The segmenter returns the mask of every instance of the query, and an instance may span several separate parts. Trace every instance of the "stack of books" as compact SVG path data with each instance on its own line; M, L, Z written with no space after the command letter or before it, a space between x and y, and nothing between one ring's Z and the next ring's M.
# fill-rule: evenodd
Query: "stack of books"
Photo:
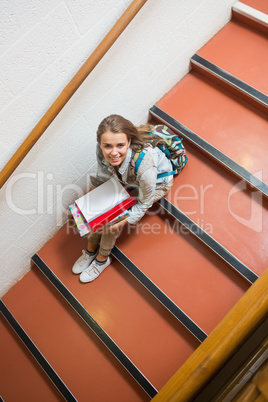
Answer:
M125 218L129 215L128 209L132 207L137 202L136 199L116 178L112 177L112 178L78 199L69 207L81 236L83 237L91 232L96 231L104 226L114 224Z

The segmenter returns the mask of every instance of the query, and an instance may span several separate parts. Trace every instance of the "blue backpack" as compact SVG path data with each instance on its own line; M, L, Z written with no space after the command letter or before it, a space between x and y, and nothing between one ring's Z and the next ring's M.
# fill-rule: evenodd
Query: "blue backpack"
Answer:
M156 177L158 178L171 175L179 174L187 162L186 150L182 144L182 140L175 134L165 125L157 125L152 127L151 131L148 133L152 138L150 142L154 148L155 145L162 151L171 162L174 170L170 172L161 173ZM136 174L139 167L145 155L146 151L145 149L134 154L133 160L135 164L134 171ZM161 140L161 142L157 141Z

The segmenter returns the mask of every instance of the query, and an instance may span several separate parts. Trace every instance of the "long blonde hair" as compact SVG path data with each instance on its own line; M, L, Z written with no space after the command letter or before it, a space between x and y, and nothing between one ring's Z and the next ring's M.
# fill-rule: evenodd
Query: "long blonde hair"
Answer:
M119 115L113 114L104 119L100 124L97 131L97 141L100 146L101 141L101 137L105 132L110 131L114 133L124 133L127 135L128 141L131 140L131 147L135 152L143 149L152 139L148 133L149 133L152 126L148 124L139 126L135 126L132 122Z

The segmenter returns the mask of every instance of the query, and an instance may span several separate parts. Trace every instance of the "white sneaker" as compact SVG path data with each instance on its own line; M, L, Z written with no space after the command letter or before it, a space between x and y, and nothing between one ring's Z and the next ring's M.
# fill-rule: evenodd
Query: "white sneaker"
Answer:
M98 248L94 254L95 255L90 256L86 251L87 250L82 250L82 254L79 258L75 263L72 268L72 272L75 274L79 274L89 267L89 266L96 257L96 256L98 252Z
M100 265L94 260L89 267L82 272L80 276L80 281L84 283L90 282L96 279L101 273L105 268L109 266L111 262L111 258L108 256L107 260L104 264Z

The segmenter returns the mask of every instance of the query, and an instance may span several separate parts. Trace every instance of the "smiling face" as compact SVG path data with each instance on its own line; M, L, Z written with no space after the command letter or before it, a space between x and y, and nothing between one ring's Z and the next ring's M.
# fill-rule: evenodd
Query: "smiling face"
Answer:
M107 131L101 135L101 140L100 144L99 144L105 159L114 167L121 166L126 156L131 141L128 139L126 134L122 132L120 133L116 133L109 131Z

